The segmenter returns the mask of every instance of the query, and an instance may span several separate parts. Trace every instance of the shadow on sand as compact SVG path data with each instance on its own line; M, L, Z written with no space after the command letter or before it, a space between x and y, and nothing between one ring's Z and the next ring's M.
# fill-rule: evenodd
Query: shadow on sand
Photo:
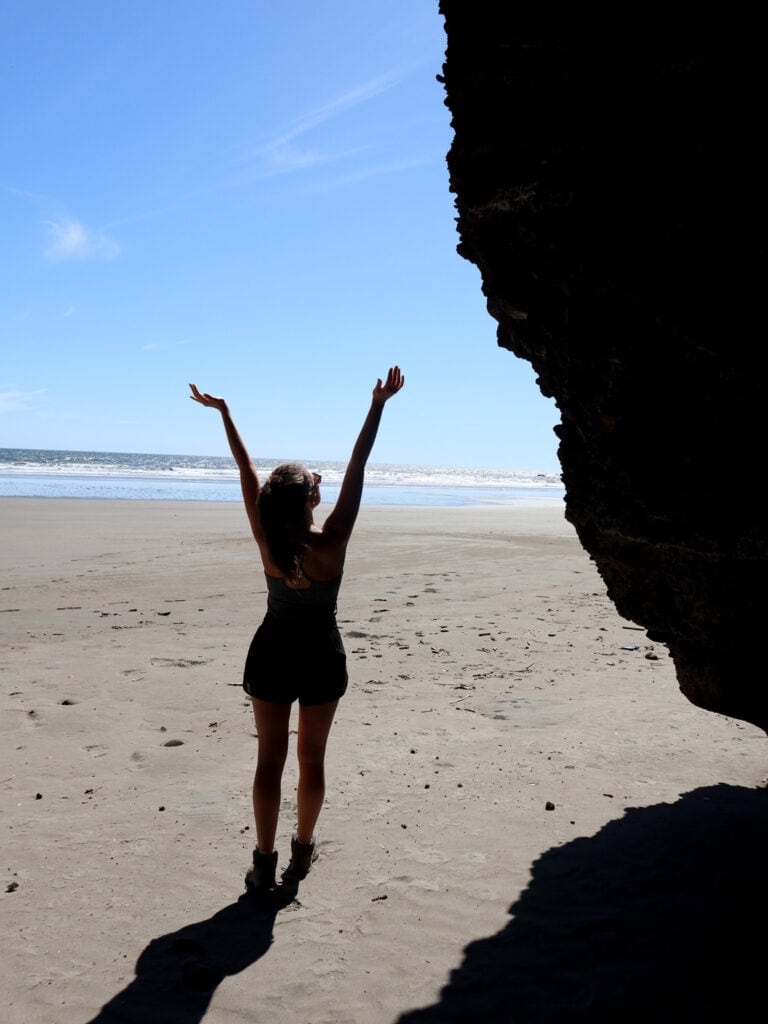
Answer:
M578 839L544 853L533 865L531 883L510 910L511 920L499 934L470 943L437 1004L402 1014L397 1024L587 1024L660 1024L689 1022L754 1020L764 1002L765 974L766 875L768 871L768 791L720 785L685 793L677 803L627 810L622 819L608 823L595 837Z
M136 965L136 978L105 1005L88 1024L199 1024L203 1019L216 988L225 977L241 972L265 954L272 943L274 922L278 912L292 903L299 888L282 886L277 894L261 897L246 891L236 902L226 906L209 918L186 926L176 931L152 940L140 956Z

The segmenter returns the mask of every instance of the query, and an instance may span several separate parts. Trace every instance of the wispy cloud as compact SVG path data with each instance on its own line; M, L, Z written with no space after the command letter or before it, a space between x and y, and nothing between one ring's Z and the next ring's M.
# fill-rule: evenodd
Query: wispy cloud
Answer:
M58 261L92 259L112 259L120 253L119 245L112 239L101 231L88 228L81 221L71 218L64 218L59 220L47 221L48 237L45 254L51 260Z
M109 230L166 213L205 195L245 186L256 180L285 175L345 161L371 150L367 144L335 149L312 144L303 138L315 129L373 100L399 85L414 69L406 67L388 72L348 89L327 102L300 115L286 128L260 144L241 142L215 152L214 161L221 161L217 178L189 191L178 189L172 200L151 209L113 220L106 225ZM102 229L89 228L81 220L71 217L57 217L44 222L49 233L44 255L52 261L107 260L120 255L120 245ZM399 166L391 163L336 179L336 187L367 177L394 172ZM22 198L52 205L52 198L1 183L0 188ZM404 161L399 169L423 162L418 157L414 162ZM334 186L326 182L320 189L326 190Z
M45 195L5 184L0 182L0 187L6 192L19 198L32 201L36 203L41 203L48 202L49 198Z
M402 160L372 164L347 172L343 172L327 179L313 182L299 191L305 194L314 194L325 193L370 179L391 174L396 174L433 163L435 158L428 155L424 155Z
M24 411L34 408L36 404L36 399L47 393L46 389L42 389L33 391L22 391L0 386L0 414L9 412Z
M242 159L250 163L256 162L259 176L264 177L292 173L334 161L345 159L361 151L361 147L334 152L323 152L317 148L298 145L298 140L317 127L334 119L352 109L370 101L397 85L406 72L389 72L346 91L325 104L298 117L289 128L249 152Z
M81 220L72 217L58 216L43 221L47 234L47 240L44 250L45 256L52 261L95 259L108 260L120 254L120 245L103 230L89 228ZM49 196L5 184L0 181L0 190L25 200L31 201L48 210L55 208L61 209L61 204Z

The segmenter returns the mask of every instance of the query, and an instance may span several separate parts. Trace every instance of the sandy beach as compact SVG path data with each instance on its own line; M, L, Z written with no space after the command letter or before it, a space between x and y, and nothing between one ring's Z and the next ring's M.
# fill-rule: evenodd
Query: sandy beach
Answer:
M680 695L667 651L614 611L601 580L559 507L422 508L363 506L350 549L338 613L351 678L329 740L327 800L319 822L320 858L291 904L263 908L244 895L243 878L254 842L250 791L256 746L251 708L240 686L244 656L265 604L264 580L242 507L225 503L3 499L1 568L3 869L1 974L5 1024L304 1022L308 1024L441 1024L445 1021L594 1021L739 1020L759 991L762 951L745 929L764 926L768 807L764 734L753 726L696 709ZM280 823L280 867L286 863L293 824L295 766L290 753Z

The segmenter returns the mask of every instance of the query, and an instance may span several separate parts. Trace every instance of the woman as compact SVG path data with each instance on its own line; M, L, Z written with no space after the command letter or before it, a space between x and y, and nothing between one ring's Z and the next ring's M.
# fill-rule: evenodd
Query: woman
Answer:
M283 770L288 748L291 705L299 700L297 751L299 767L297 794L297 826L292 838L290 863L281 876L285 884L295 884L305 878L318 854L314 831L325 795L324 761L327 739L338 703L347 686L346 656L336 623L336 600L342 577L347 547L360 506L366 463L373 447L385 403L402 388L405 379L397 365L389 369L384 385L380 378L373 390L371 405L347 466L336 504L321 527L315 524L313 514L320 502L320 476L293 462L276 467L263 486L223 399L201 392L191 383L192 399L221 413L229 445L239 469L244 503L265 571L268 594L266 614L251 643L244 670L243 686L252 699L259 748L252 795L257 845L253 853L253 867L246 875L246 886L256 890L273 889L278 855L275 846Z

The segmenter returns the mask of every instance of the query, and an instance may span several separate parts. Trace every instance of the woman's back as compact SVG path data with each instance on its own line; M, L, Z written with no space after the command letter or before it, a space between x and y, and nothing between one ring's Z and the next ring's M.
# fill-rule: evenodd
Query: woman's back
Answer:
M285 579L265 573L268 591L267 604L268 611L281 620L303 621L308 619L331 618L335 616L338 595L342 579L340 574L328 581L315 580L305 577L307 585L297 586L288 584Z

